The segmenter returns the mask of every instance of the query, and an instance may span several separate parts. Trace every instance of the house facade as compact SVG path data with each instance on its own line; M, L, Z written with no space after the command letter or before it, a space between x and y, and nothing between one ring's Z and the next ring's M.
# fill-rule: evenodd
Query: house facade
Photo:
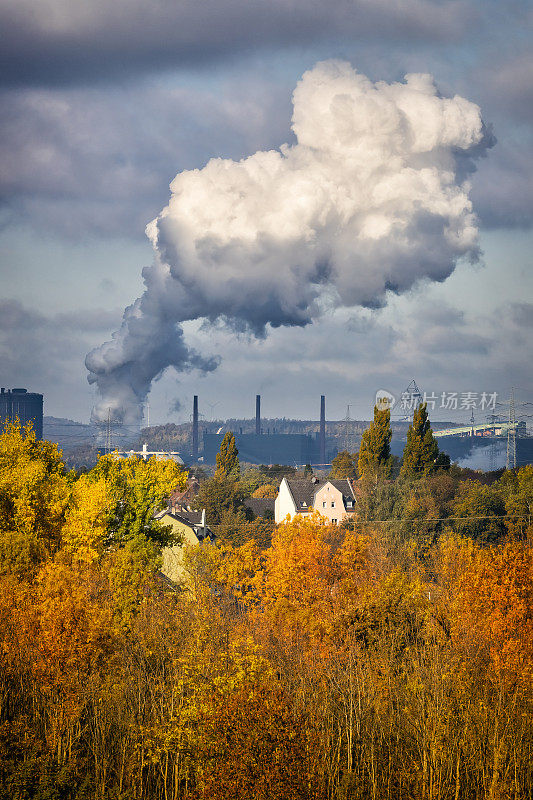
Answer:
M355 496L351 482L347 479L340 480L328 480L316 490L314 497L314 509L318 511L333 524L339 524L350 515L355 512L356 501Z
M356 500L352 483L349 479L320 481L316 478L312 480L283 478L275 502L275 520L277 524L284 521L287 517L291 518L298 514L307 514L316 510L333 524L339 524L350 515L356 512Z
M181 537L183 543L162 548L162 562L161 571L172 583L184 585L188 580L183 565L184 545L192 546L208 544L214 540L214 536L205 522L205 511L183 511L178 513L166 509L155 517L164 525L171 525L173 534Z

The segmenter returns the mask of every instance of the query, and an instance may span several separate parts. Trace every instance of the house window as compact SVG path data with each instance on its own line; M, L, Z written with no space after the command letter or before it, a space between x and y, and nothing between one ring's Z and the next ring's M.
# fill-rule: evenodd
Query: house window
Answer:
M352 508L353 504L351 500L348 500L347 502L347 506L348 508Z
M339 519L333 518L332 517L332 522L333 524L337 524L338 520Z
M335 506L335 501L332 501L331 503L331 507L334 508Z
M327 504L327 502L325 501L322 502L322 507L325 508L326 508Z
M305 502L301 502L303 503L301 504L303 508L307 507L307 503L304 501Z

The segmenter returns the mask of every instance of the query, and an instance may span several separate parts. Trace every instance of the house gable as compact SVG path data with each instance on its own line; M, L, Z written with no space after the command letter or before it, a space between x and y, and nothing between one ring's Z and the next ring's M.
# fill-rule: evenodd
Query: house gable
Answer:
M347 478L342 480L328 480L316 490L314 497L314 507L320 514L328 519L333 524L339 524L350 514L354 512L356 503L355 498L351 484Z
M212 541L212 535L208 528L201 526L202 512L193 512L187 517L194 517L194 522L184 516L168 512L164 512L156 517L162 524L171 526L173 534L182 538L182 543L162 548L162 561L161 572L175 584L186 584L186 575L183 564L184 545L197 546Z

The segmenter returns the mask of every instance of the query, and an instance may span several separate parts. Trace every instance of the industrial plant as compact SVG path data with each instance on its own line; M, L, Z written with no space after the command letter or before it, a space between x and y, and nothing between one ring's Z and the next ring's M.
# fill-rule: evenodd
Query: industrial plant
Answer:
M203 449L199 450L200 441L198 399L196 394L193 401L191 462L200 460L207 464L214 464L224 435L229 430L233 431L241 460L253 464L284 464L294 466L309 464L315 467L328 466L339 451L345 449L353 452L358 450L362 432L368 423L351 419L348 410L345 419L326 422L326 397L320 396L320 415L318 424L304 421L276 421L261 419L261 396L256 394L255 419L250 426L244 421L228 421L216 430L204 430L202 439ZM469 424L435 423L433 427L441 450L449 455L452 461L487 470L503 468L513 468L533 462L533 440L512 393L510 399L503 406L501 415L492 414L487 422L475 424L472 417ZM393 432L391 452L401 458L406 441L407 429L412 418L392 414L391 424ZM306 432L288 432L287 427L306 429ZM424 399L419 392L419 403Z
M308 434L288 434L269 429L265 432L261 423L261 395L256 396L255 433L244 433L241 427L239 431L233 431L241 460L253 464L272 464L276 463L294 465L310 464L316 466L326 466L325 407L325 396L321 395L320 412L320 430L314 437ZM216 433L203 433L203 462L210 464L214 463L225 432L221 431ZM198 399L195 395L193 407L193 443L198 440Z
M14 388L12 389L0 388L0 428L2 428L6 422L14 422L18 420L23 428L29 423L31 423L37 439L43 439L43 394L28 392L26 388Z
M44 437L58 443L74 466L92 462L99 453L118 452L121 458L134 454L142 458L170 458L178 463L214 465L225 433L230 431L234 434L241 462L252 464L281 464L298 467L308 464L316 468L327 467L340 450L357 453L363 431L370 422L350 418L350 405L343 419L326 421L326 395L321 395L317 404L318 420L268 419L261 416L261 395L255 395L255 415L247 419L208 420L199 412L199 396L194 394L190 422L143 428L142 432L109 420L96 427L50 417L44 418ZM513 468L533 463L533 437L526 424L531 403L517 401L512 390L509 399L500 403L485 420L474 421L473 411L469 422L433 422L433 430L441 451L447 453L454 463L487 471L505 468ZM6 389L0 389L0 427L7 421L19 420L22 426L32 423L37 439L43 438L43 395L20 388ZM401 459L411 416L397 413L393 407L391 418L392 433L391 452ZM417 404L423 401L424 396L413 381L409 388Z

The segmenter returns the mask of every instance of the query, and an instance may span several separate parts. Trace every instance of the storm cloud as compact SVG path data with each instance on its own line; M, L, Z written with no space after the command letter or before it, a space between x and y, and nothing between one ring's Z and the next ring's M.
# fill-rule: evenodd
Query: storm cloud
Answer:
M267 3L251 3L246 0L184 0L178 3L168 0L148 5L140 0L45 0L2 0L0 7L0 25L3 31L3 45L0 55L0 75L4 85L68 84L73 82L103 80L171 68L208 64L260 49L309 44L343 38L378 38L437 41L464 37L466 30L480 23L480 14L475 3L464 0L450 0L444 4L433 0L333 0L327 3L316 0L271 0Z

